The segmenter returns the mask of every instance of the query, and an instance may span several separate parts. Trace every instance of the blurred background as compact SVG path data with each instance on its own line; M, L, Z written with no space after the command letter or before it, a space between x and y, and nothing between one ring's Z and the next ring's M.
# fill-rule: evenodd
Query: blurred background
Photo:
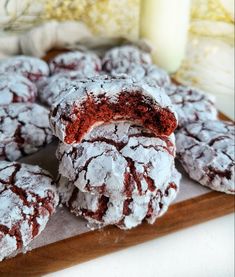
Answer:
M198 87L216 96L218 108L223 109L230 117L234 117L234 107L233 103L234 93L234 0L180 0L176 1L168 0L39 0L0 0L0 58L20 53L38 56L43 56L50 48L71 47L81 44L97 46L101 43L118 44L124 39L151 49L155 63L164 68L171 73L173 78L182 83Z

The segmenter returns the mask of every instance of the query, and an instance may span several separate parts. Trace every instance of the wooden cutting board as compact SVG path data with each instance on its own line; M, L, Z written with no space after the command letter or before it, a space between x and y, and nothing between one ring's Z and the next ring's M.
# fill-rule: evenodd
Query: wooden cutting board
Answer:
M155 224L151 225L144 223L134 229L126 231L121 230L113 226L109 226L99 230L91 231L77 235L34 249L26 254L20 254L14 258L0 262L0 276L38 276L63 269L89 260L103 255L154 239L184 228L221 216L234 212L234 206L235 200L234 196L208 190L209 191L201 195L185 200L177 202L171 206L166 214L157 220ZM229 119L221 113L219 118L227 120ZM46 230L39 236L42 242ZM53 56L58 52L52 52L47 58Z

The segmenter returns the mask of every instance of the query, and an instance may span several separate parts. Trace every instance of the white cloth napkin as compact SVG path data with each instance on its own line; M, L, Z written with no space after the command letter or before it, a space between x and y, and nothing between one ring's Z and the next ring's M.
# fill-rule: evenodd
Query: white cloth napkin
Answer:
M4 58L8 56L19 54L32 55L32 56L41 57L45 55L47 51L55 47L62 48L76 43L83 39L89 38L93 36L92 34L86 25L80 22L70 21L60 22L54 21L50 21L34 28L23 34L13 35L4 33L0 34L0 58Z

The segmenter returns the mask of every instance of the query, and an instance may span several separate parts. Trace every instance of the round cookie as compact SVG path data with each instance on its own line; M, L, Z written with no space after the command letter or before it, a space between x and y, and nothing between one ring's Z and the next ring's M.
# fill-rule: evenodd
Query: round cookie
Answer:
M15 103L5 106L0 106L0 159L4 159L8 160L13 161L22 157L28 154L31 154L39 150L39 149L52 141L52 134L49 125L48 114L49 114L48 110L34 103Z
M175 148L173 133L170 137L164 136L157 136L153 135L141 127L133 125L127 122L120 122L118 123L112 123L96 127L87 135L81 143L74 146L60 143L57 152L57 157L60 162L59 169L59 173L74 183L81 191L85 192L98 193L110 197L115 197L117 193L127 197L135 195L145 195L147 191L153 193L163 188L168 180L174 166Z
M36 98L37 94L37 89L35 85L33 83L23 76L18 74L1 74L0 77L0 105L7 105L12 103L21 102L34 102Z
M47 63L40 59L35 57L23 56L24 55L20 56L16 56L11 58L9 58L0 62L0 73L17 73L22 75L29 79L30 81L35 82L41 82L49 76L49 68L47 64Z
M85 135L95 126L114 121L129 121L145 127L155 134L160 135L169 135L174 131L177 126L177 117L171 105L171 101L162 89L158 87L153 87L141 82L136 82L129 78L113 78L106 76L101 76L79 81L74 81L72 85L66 89L58 100L52 107L50 115L50 122L53 133L62 141L68 144L79 143Z
M99 228L107 225L114 224L122 229L130 229L140 224L144 219L152 224L155 222L156 218L164 214L175 198L179 189L180 174L174 168L172 174L162 190L158 190L155 194L148 190L144 195L134 195L128 198L119 193L115 198L97 194L93 194L86 192L82 192L67 179L60 176L59 183L59 189L58 189L62 203L66 205L72 213L78 216L82 216L86 218L90 224L98 225Z
M157 67L158 66L145 64L144 65L138 64L130 64L128 68L123 69L125 68L120 67L115 69L110 72L110 75L114 77L123 76L127 76L127 78L131 78L136 81L143 81L147 83L152 86L156 86L163 87L167 86L171 84L170 78L166 71Z
M58 201L58 196L56 190L55 184L48 172L44 171L40 167L12 162L0 161L0 261L17 253L17 251L24 249L29 243L43 231L50 217L55 211Z
M56 100L56 99L65 88L70 85L71 81L76 80L83 79L84 75L81 73L77 71L67 71L69 72L59 73L48 78L47 83L41 90L39 94L39 98L41 102L49 106L51 106Z
M206 94L198 89L192 87L171 85L166 87L166 92L170 98L174 106L178 116L179 126L184 126L189 123L199 120L203 121L212 120L217 120L217 112L214 101L214 97Z
M102 60L103 70L109 73L110 73L115 70L118 69L123 73L125 73L129 68L131 64L138 65L151 64L152 60L150 54L139 49L138 47L130 45L124 45L126 46L115 47L108 51L107 51Z
M235 142L234 137L235 133L233 124L234 123L214 120L208 120L204 122L200 121L188 124L177 131L176 135L177 155L179 160L190 177L203 185L215 190L233 194L235 193L234 182L234 172L235 168L234 157Z
M90 52L72 51L73 52L68 52L58 55L49 62L49 64L50 70L52 74L56 74L60 72L73 71L78 71L85 76L90 77L101 71L101 61L99 57L94 53Z

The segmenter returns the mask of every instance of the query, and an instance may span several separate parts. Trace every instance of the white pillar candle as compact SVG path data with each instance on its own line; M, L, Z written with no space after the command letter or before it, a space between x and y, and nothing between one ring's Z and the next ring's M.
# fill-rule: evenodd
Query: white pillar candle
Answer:
M180 65L184 55L187 38L187 34L189 26L190 8L190 0L141 0L140 27L140 37L145 39L150 42L150 44L153 48L153 58L154 62L171 73L176 71Z

